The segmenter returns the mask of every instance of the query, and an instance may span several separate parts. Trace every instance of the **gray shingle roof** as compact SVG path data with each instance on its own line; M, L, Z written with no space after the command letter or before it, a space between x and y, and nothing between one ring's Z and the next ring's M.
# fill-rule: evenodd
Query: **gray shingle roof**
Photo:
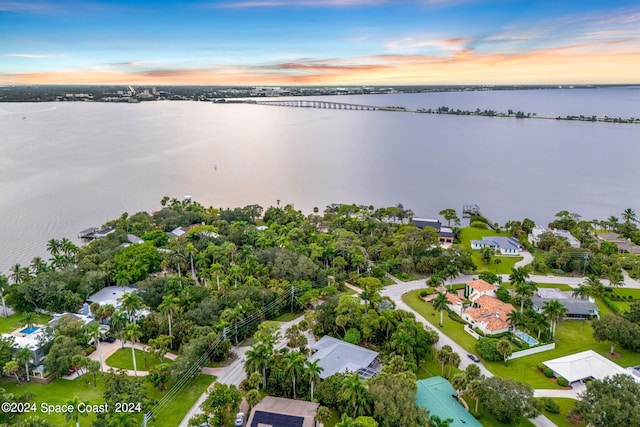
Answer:
M318 365L323 368L320 377L324 379L336 373L354 372L369 367L378 356L377 352L328 336L325 336L312 347L314 352L309 358L310 361L318 361Z

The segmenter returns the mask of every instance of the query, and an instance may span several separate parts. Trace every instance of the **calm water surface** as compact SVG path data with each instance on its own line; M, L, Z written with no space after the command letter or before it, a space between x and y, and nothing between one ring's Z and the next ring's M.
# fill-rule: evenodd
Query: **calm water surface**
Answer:
M346 111L185 102L155 102L138 104L70 103L34 103L0 104L0 272L16 263L27 264L35 256L46 256L46 241L51 238L74 238L84 227L97 226L126 212L159 210L163 195L180 198L188 194L205 205L232 207L255 203L267 207L279 199L307 213L331 203L355 203L380 206L402 203L421 216L436 216L441 209L476 202L493 222L529 217L545 225L560 210L576 211L588 219L617 215L629 206L640 212L640 125L475 117L438 116L406 113ZM640 89L622 89L446 93L326 97L333 101L378 105L401 105L410 108L433 108L443 105L464 109L490 108L505 112L508 108L550 116L574 114L640 117Z

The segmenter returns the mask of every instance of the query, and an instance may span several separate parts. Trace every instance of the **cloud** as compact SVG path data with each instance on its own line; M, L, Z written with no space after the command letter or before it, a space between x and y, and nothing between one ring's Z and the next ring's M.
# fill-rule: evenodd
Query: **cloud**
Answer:
M468 49L467 44L474 39L467 37L444 39L421 38L411 37L406 37L406 38L390 41L386 43L386 48L396 50L416 49L428 47L434 47L444 51L455 51L466 50Z
M53 57L50 55L30 54L16 53L18 54L6 54L2 56L8 57L27 58L32 59L49 58Z

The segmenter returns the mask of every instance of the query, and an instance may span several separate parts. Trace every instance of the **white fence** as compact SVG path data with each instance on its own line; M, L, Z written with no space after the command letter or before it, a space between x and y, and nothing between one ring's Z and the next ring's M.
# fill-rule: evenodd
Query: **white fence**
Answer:
M509 360L527 356L530 355L555 349L555 343L550 343L552 344L548 344L519 351L513 353L509 358Z
M477 340L478 340L482 337L480 335L471 329L468 325L464 325L464 330Z

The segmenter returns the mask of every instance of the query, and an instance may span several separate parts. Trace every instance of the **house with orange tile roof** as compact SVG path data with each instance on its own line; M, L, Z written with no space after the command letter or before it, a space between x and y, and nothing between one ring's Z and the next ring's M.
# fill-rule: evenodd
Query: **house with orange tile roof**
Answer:
M464 308L464 303L462 299L455 294L448 292L445 294L448 302L449 309L455 312L456 314L461 315L462 312Z
M469 300L474 301L478 298L485 295L496 297L496 290L500 287L497 285L491 284L481 279L475 279L477 280L472 280L466 283L465 290L464 294Z
M494 297L486 294L477 297L473 300L473 306L463 311L461 317L470 324L472 328L477 328L482 331L485 335L492 335L508 331L510 327L508 316L514 309L513 305L505 303Z

